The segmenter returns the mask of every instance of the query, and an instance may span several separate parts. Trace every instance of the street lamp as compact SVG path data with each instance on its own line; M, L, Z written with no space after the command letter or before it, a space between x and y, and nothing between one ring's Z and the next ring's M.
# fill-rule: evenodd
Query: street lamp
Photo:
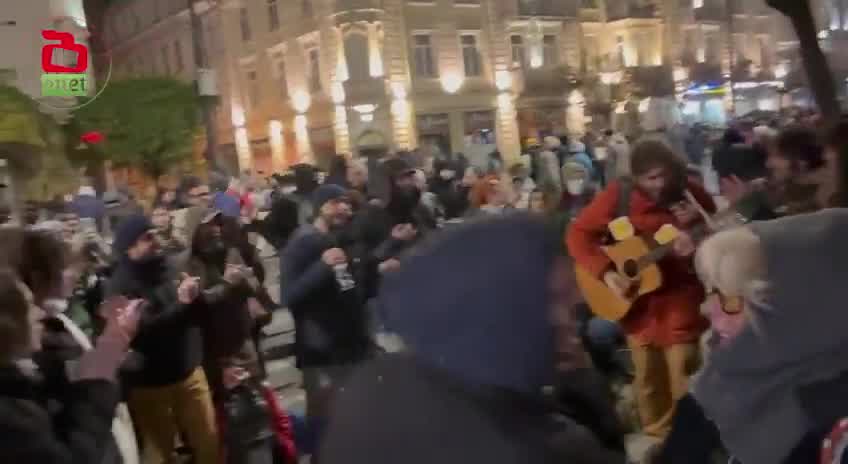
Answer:
M195 80L196 88L201 100L201 110L207 145L205 157L209 171L221 173L222 167L218 162L217 153L217 128L215 124L214 107L215 103L213 95L203 95L201 83L209 83L212 79L213 74L209 68L211 67L204 45L203 29L200 17L196 13L194 8L195 0L187 0L187 5L189 12L192 36L193 53L195 64Z

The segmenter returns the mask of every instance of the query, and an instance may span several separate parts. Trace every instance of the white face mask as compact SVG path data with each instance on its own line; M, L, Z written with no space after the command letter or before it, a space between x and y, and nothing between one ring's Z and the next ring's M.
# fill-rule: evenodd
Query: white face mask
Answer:
M584 192L585 186L585 180L581 179L576 179L572 180L566 180L566 189L570 195L580 195Z
M442 179L445 180L449 180L454 178L455 174L455 172L451 170L441 170L439 174Z
M297 188L296 186L286 186L281 188L282 193L288 195L296 192Z
M45 300L42 304L42 306L47 313L52 315L64 313L68 309L68 304L67 300L61 299L56 299L52 298Z

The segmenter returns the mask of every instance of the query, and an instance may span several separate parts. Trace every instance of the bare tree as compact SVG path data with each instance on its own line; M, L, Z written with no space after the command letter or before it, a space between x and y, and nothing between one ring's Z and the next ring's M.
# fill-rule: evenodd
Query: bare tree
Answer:
M823 116L830 121L836 120L841 115L837 97L835 81L827 60L819 44L817 34L815 22L809 0L766 0L767 4L780 12L791 20L800 44L800 52L813 94Z

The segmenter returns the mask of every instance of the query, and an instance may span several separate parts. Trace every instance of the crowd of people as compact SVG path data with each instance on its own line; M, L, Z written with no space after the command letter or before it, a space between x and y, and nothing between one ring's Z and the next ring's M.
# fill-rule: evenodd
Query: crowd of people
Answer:
M742 464L838 463L848 442L847 355L839 282L848 270L840 238L848 232L847 203L848 123L783 125L737 120L717 140L708 140L697 126L681 144L662 130L633 140L613 132L581 140L546 137L510 166L498 152L478 166L461 155L425 160L419 152L389 154L381 160L336 156L326 173L306 163L261 180L248 175L222 183L186 176L177 188L162 188L148 206L130 196L99 195L88 182L74 195L0 228L0 462L165 464L185 459L198 464L293 463L308 453L313 463L628 463L625 433L640 433L652 440L644 462L699 464L731 459ZM261 330L278 310L291 313L295 329L294 354L306 394L306 418L286 412L267 380ZM622 269L607 248L627 239L611 223L629 223L631 237L655 238L673 228L669 254L657 260L663 284L637 297L639 274ZM632 305L620 321L603 319L577 286L575 268ZM279 295L270 295L265 260L279 259ZM635 421L621 405L620 387L632 384ZM390 354L377 340L380 333L395 334L404 348ZM717 175L719 192L704 183L707 173Z

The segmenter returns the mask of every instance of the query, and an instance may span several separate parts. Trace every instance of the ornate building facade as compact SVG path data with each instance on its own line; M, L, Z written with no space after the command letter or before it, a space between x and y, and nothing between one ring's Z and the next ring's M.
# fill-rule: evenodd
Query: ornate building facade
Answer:
M204 24L205 47L213 60L220 97L217 121L221 150L232 152L240 168L268 172L299 162L320 162L335 153L377 154L389 150L423 149L432 153L462 152L474 159L498 148L506 159L518 157L523 143L549 135L581 134L589 128L617 127L629 131L644 123L644 115L669 106L691 119L722 123L728 110L778 109L780 80L790 74L791 64L783 57L793 44L779 40L788 25L760 0L205 0L194 5ZM124 0L106 11L105 20L117 75L169 74L189 79L194 75L190 25L186 0Z

